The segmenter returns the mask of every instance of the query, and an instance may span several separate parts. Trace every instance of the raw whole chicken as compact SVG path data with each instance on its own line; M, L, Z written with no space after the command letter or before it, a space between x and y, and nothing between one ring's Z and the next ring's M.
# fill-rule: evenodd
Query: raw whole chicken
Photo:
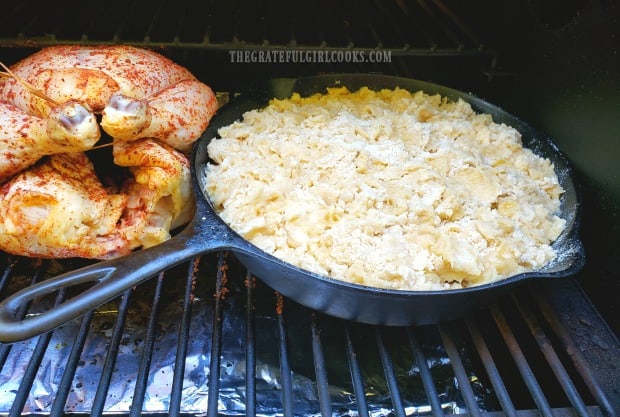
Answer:
M206 128L217 107L217 101L211 89L197 79L187 70L155 52L128 46L58 46L44 49L10 67L0 80L0 250L20 255L53 258L63 257L110 258L126 254L137 248L152 246L170 237L170 230L189 221L193 213L189 160L185 154ZM112 140L114 164L128 174L121 183L104 187L97 173L105 172L105 168L93 165L88 154L101 136L100 127Z

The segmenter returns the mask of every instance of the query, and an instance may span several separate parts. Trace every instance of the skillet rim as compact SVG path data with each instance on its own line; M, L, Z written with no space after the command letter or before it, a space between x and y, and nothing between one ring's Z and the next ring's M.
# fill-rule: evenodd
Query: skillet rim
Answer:
M240 251L254 258L259 257L266 261L317 280L323 284L370 295L390 296L396 298L438 297L461 296L471 293L488 292L502 288L508 289L518 284L537 279L568 277L577 274L585 265L585 250L579 234L582 206L582 196L579 184L575 179L574 170L570 162L548 135L500 107L473 94L454 89L450 87L412 78L374 73L331 73L326 74L297 77L283 77L257 81L220 108L192 149L191 163L195 185L207 212L239 241L252 250L249 254L247 250ZM301 84L318 82L323 93L329 87L349 86L354 81L359 83L370 78L374 81L391 84L391 87L368 87L373 90L380 88L403 88L411 91L423 90L428 93L436 93L451 100L462 99L470 104L476 113L484 113L498 112L492 115L494 122L503 123L508 119L511 123L505 123L517 129L523 138L528 138L526 147L539 156L561 162L563 171L561 184L565 190L561 197L562 204L569 190L574 196L575 204L571 208L574 214L569 225L551 245L559 248L570 246L570 261L566 261L567 267L557 270L545 271L555 260L534 271L527 271L494 281L462 288L434 290L403 290L375 287L349 282L307 270L282 260L264 251L242 236L221 219L204 187L204 167L208 160L207 144L219 137L218 129L240 119L245 111L265 107L272 98L285 98L298 91L303 97L313 93L289 89ZM258 278L278 292L277 285L272 284L274 280L266 280L258 274ZM543 147L549 154L540 154L540 149L536 150L530 146L530 142ZM416 90L407 87L407 83L421 86ZM291 94L282 95L282 88L286 88ZM495 120L499 114L501 121ZM565 187L563 183L568 183L569 187ZM556 175L560 176L556 167ZM329 85L324 83L331 80Z

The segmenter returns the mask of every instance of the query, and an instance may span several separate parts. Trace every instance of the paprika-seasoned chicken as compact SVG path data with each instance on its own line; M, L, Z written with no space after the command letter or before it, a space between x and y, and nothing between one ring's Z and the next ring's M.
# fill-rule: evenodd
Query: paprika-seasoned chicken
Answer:
M32 165L43 156L67 152L77 152L89 149L97 142L100 136L99 127L95 118L90 112L77 102L70 101L61 106L52 109L47 119L26 113L8 103L0 101L0 184L11 176Z
M128 46L54 46L39 51L0 73L0 250L15 254L48 258L79 257L104 259L126 254L137 248L155 245L170 237L170 230L190 220L194 208L187 151L206 128L217 107L217 100L211 89L197 79L187 70L155 52ZM104 188L96 173L106 173L106 166L94 166L85 152L93 148L100 136L99 126L112 138L114 164L127 173L126 179ZM101 114L100 126L94 114Z
M106 258L130 253L130 245L118 225L128 200L127 196L119 194L109 195L96 176L94 168L84 153L68 153L55 155L18 175L0 187L0 249L13 254L50 258L82 257L89 258Z
M55 102L78 101L96 113L102 112L101 126L113 139L134 140L146 137L159 139L182 151L188 151L191 145L206 128L217 107L216 97L210 88L195 78L187 69L152 51L129 46L85 46L70 45L48 47L28 57L11 67L12 74L28 83ZM21 83L14 79L0 80L0 100L5 100L26 112L43 117L47 116L54 107L52 103L34 95Z
M124 184L121 191L128 199L127 207L122 219L125 235L133 248L140 247L149 247L168 239L170 235L169 231L190 221L194 211L189 161L185 156L171 147L153 139L143 139L133 142L116 142L113 151L115 164L129 168L132 176Z
M193 200L190 183L190 167L186 157L172 148L155 140L146 139L114 146L115 164L129 168L132 174L124 183L119 193L108 193L97 177L93 165L84 153L71 153L54 155L18 175L0 187L0 249L10 253L46 258L80 257L105 259L130 253L133 249L151 246L170 238L170 230L189 221L193 213Z
M104 131L117 140L129 141L145 137L156 138L181 151L189 151L193 143L206 128L210 119L217 109L217 101L211 89L206 85L196 81L188 79L173 85L153 95L147 99L136 99L120 94L113 95L103 111L101 125Z

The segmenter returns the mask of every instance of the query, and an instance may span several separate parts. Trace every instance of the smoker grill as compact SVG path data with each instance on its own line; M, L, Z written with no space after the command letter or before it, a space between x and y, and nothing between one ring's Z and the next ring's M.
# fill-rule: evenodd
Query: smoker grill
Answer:
M619 325L614 301L620 281L612 265L618 242L607 220L614 218L613 191L602 191L596 175L593 179L577 145L561 136L553 139L579 162L584 196L583 236L589 261L583 272L574 278L527 285L455 322L408 328L370 326L327 317L284 298L257 280L226 252L205 255L167 271L109 303L49 333L15 344L0 344L0 415L62 415L66 414L155 415L426 415L467 414L473 416L620 416L620 346L615 332ZM61 8L53 2L18 2L0 14L0 61L10 64L43 46L69 43L92 44L126 43L155 49L185 66L225 98L243 90L257 78L309 75L324 72L377 72L425 79L475 93L523 114L526 118L556 131L553 121L540 116L523 102L523 96L544 84L546 71L527 67L563 53L561 39L573 41L594 25L608 43L618 7L610 2L567 2L554 8L547 2L508 2L499 6L490 1L462 2L442 0L338 2L318 1L297 4L281 1L246 2L146 1L67 1ZM379 63L231 63L230 50L390 51L391 61ZM83 260L36 260L0 254L0 299L42 279L89 263ZM71 297L72 288L24 306L20 314L26 317ZM581 49L598 58L582 40ZM609 76L617 61L609 59ZM539 26L530 26L533 15Z

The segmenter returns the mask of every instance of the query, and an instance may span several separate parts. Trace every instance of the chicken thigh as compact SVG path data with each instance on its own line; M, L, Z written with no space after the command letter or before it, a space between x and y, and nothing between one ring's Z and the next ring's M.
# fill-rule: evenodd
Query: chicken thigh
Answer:
M16 176L0 187L0 249L13 254L47 258L86 257L84 258L109 258L129 253L130 246L122 231L117 227L127 204L128 196L120 194L108 194L99 181L93 166L84 153L69 153L54 155Z

